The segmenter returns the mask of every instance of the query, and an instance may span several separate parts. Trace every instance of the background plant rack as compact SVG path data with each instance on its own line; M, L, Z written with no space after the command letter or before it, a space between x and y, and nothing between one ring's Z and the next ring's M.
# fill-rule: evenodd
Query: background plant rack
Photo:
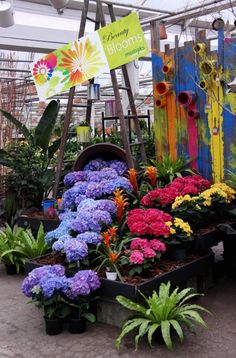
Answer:
M102 112L102 132L103 142L106 142L106 135L105 126L105 122L109 120L112 121L116 121L116 123L119 119L119 117L117 116L105 116L104 112ZM135 117L136 116L132 115L130 110L128 110L128 114L124 116L125 120L127 121L128 127L128 131L129 143L132 144L132 140L131 133L132 133L131 126L131 119L134 119ZM151 136L151 127L150 110L147 110L147 114L145 115L137 115L138 119L146 119L147 121L147 129L149 137Z
M134 160L132 154L131 145L135 145L129 141L120 93L120 89L128 91L127 92L129 103L133 117L135 130L138 140L135 144L140 150L140 154L142 162L146 163L147 159L143 140L136 108L126 65L122 65L121 68L125 84L125 86L119 86L116 73L116 69L112 69L110 72L116 103L117 115L120 120L121 134L126 155L127 163L129 167L134 167ZM53 192L53 196L56 197L59 185L63 164L63 160L72 112L73 106L77 107L81 105L75 104L74 105L75 87L72 87L69 92L68 102L66 110L64 126L59 151L54 185ZM106 22L103 10L102 4L107 5L112 23L116 21L113 5L107 3L99 0L97 0L96 9L96 18L92 19L88 16L89 4L89 0L84 0L78 37L79 39L84 36L86 23L87 20L95 23L95 31L102 27L106 27ZM92 100L88 99L86 107L86 123L90 125L91 114L92 110ZM95 82L93 78L90 82L91 83Z

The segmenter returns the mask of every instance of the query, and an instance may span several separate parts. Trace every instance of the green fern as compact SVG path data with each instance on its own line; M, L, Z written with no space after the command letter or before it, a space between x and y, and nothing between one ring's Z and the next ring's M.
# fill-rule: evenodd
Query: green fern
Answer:
M199 312L197 311L203 311L209 313L209 311L198 305L184 303L195 297L200 295L196 293L191 293L192 289L188 288L181 291L177 287L171 294L170 292L171 286L169 281L167 284L163 283L160 285L159 292L154 291L151 297L147 297L141 293L146 305L141 305L123 296L117 296L116 300L126 308L137 312L138 316L128 320L123 326L120 334L116 340L115 343L116 348L119 349L122 338L131 331L138 329L138 333L135 337L135 346L137 350L140 338L147 334L149 344L152 345L153 334L158 330L160 330L164 341L168 349L172 351L173 347L171 336L171 331L175 330L179 338L180 342L183 342L184 336L182 327L185 326L190 329L193 327L193 324L198 324L207 327Z

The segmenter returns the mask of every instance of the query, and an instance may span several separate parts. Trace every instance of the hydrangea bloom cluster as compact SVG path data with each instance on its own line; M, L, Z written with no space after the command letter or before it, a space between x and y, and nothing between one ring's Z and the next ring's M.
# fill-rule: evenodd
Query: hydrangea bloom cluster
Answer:
M65 276L65 270L63 266L59 265L49 265L37 268L30 272L28 276L24 280L22 286L22 291L25 296L29 297L33 297L37 293L42 295L47 298L51 297L55 292L65 292L67 289L67 279Z
M115 189L119 187L130 192L132 191L132 187L128 179L121 176L127 171L127 166L124 162L117 160L106 161L102 159L94 159L84 166L84 171L78 172L73 172L66 175L64 181L65 185L70 188L62 195L62 205L64 210L69 209L74 209L82 201L87 198L99 199L105 195L109 195L113 193Z
M166 223L172 220L172 216L165 212L157 209L149 209L145 210L141 209L133 209L128 213L127 223L131 233L136 234L141 236L145 235L159 237L159 236L168 237L170 234L170 229Z
M136 239L133 239L130 246L130 250L126 250L129 255L129 263L131 264L135 264L142 265L145 261L150 259L159 258L161 253L164 253L166 250L165 244L161 242L162 241L156 239L150 240L138 238L134 238Z
M80 271L74 275L74 277L67 278L65 275L65 270L63 266L59 265L52 266L48 265L33 270L29 274L24 280L22 286L22 291L25 296L30 297L38 297L39 301L41 296L47 298L53 297L54 294L60 294L67 297L71 299L79 298L79 296L88 296L92 290L93 292L100 287L100 281L97 275L97 273L91 270L84 270Z
M86 296L100 287L100 281L98 277L97 273L91 270L82 270L84 271L80 271L73 276L75 277L68 278L68 283L67 296L71 299L76 299L80 296Z
M83 260L88 254L88 245L92 244L96 245L102 241L102 237L98 234L101 232L103 225L108 225L112 223L112 217L117 214L117 206L112 200L104 199L99 199L104 196L112 194L118 186L132 192L132 188L127 178L121 177L127 170L127 165L123 162L116 160L106 161L100 158L92 160L85 166L83 171L70 173L65 176L64 183L69 189L65 191L62 197L62 204L64 211L60 216L62 222L58 228L50 232L46 236L47 243L52 244L52 249L65 254L68 262L75 262L79 260ZM77 234L76 238L72 237Z
M192 195L196 195L206 189L210 186L210 182L198 175L188 176L181 178L177 178L172 182L163 188L159 188L151 191L141 199L141 205L148 207L153 207L156 205L160 205L162 208L174 202L177 197L186 195L187 194Z

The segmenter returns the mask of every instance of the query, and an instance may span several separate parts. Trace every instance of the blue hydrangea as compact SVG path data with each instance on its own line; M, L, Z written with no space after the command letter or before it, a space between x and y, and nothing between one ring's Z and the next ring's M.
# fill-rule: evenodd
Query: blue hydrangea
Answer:
M75 200L76 207L83 201L87 199L87 196L85 195L78 195Z
M123 189L128 192L132 192L133 189L132 186L127 178L123 177L119 177L119 178L109 181L103 182L103 193L107 195L109 195L113 193L117 188L119 188Z
M66 241L73 239L73 237L67 234L68 235L64 235L60 237L57 241L53 243L52 248L53 251L57 251L59 252L64 250L64 246Z
M74 186L63 193L62 198L62 206L64 210L67 209L73 208L75 206L75 202L76 198L80 195L85 195L87 188L88 184L85 182L79 182L74 185Z
M73 218L74 220L76 216L76 212L74 211L69 210L65 210L65 211L59 214L59 218L61 221L65 221L69 222L73 220Z
M48 279L54 277L60 278L64 278L65 273L65 269L63 266L59 265L47 265L35 269L30 272L27 277L23 280L22 287L22 291L25 296L30 297L34 294L34 288L37 287L41 290L41 281L44 277ZM65 288L63 285L64 285L64 279L62 287ZM44 289L48 292L46 288ZM54 287L56 286L51 285ZM57 286L58 288L58 283Z
M63 293L67 291L67 287L68 281L66 277L64 276L61 277L54 274L55 275L48 275L44 276L40 279L39 286L44 297L48 298L52 297L55 292Z
M96 245L102 241L102 236L95 232L88 231L77 235L76 239L82 240L88 244L92 244Z
M100 172L100 178L103 180L110 180L115 179L119 176L118 175L117 171L111 168L107 167L105 168L103 168Z
M91 199L87 199L83 201L78 205L78 209L76 210L83 209L87 211L96 210L103 210L108 212L111 214L116 214L117 210L117 208L115 204L112 200L106 199L97 200Z
M99 288L101 284L98 276L97 273L91 270L82 270L75 274L74 277L68 278L68 287L67 296L71 299L79 299L79 296L87 296L92 292L90 291L94 291Z
M61 221L60 225L56 229L51 231L46 234L45 238L45 242L49 245L50 245L56 240L60 238L61 236L69 234L70 228L70 221Z
M66 255L67 261L71 263L72 262L76 262L80 260L82 260L86 258L88 254L88 247L86 243L84 241L76 239L72 239L65 242L64 247L64 251Z

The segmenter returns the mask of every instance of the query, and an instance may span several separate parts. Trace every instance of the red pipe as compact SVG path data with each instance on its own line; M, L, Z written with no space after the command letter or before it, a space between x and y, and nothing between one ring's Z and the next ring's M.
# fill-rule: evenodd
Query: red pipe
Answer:
M180 104L181 105L185 107L189 106L191 103L195 102L196 98L196 94L192 91L183 91L178 94L178 101Z

